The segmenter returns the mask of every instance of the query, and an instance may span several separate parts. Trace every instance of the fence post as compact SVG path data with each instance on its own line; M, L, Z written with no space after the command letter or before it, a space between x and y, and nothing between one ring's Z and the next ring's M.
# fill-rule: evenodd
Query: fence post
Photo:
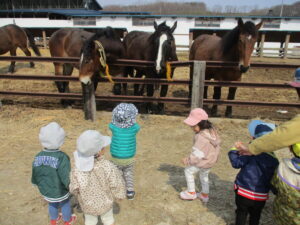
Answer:
M290 39L290 35L289 32L286 36L285 40L284 49L283 58L286 59L287 57L288 47Z
M86 85L82 83L82 91L83 95L84 109L85 119L95 121L96 117L96 103L95 96L94 85L92 81L91 83Z
M44 49L45 48L47 48L47 41L46 36L46 32L44 29L42 32L43 40Z
M190 31L189 34L189 49L190 49L193 42L193 32Z
M204 84L205 78L206 62L204 61L194 61L193 70L193 79L192 88L191 107L192 109L197 108L203 108L203 104Z
M259 57L263 57L264 46L265 38L266 34L264 33L262 33L261 40L259 48L260 48L259 53Z

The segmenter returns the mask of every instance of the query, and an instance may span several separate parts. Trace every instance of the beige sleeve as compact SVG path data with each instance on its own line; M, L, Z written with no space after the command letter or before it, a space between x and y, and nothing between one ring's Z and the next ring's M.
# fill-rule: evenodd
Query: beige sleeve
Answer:
M252 154L256 155L265 152L271 152L282 148L287 147L300 142L300 114L299 114L291 120L284 123L277 127L274 131L259 138L254 140L249 146L249 150Z
M110 188L113 195L116 199L124 199L126 196L125 183L120 171L119 171L117 167L111 163L111 168L109 176L108 176Z

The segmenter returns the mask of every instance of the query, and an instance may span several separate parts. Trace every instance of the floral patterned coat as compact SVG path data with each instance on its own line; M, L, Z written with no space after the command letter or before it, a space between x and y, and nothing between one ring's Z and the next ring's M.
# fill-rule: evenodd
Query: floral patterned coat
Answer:
M87 172L79 171L76 167L72 169L71 174L70 188L70 192L74 194L77 198L81 207L83 212L86 214L97 216L105 213L112 208L114 199L121 199L125 198L125 184L120 171L110 161L106 160L102 157L95 159L94 166L92 170Z

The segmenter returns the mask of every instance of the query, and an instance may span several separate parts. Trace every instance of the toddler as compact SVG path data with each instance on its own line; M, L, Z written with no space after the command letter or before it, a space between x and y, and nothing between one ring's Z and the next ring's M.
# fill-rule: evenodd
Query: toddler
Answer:
M205 203L207 203L209 199L209 172L212 167L217 161L220 151L220 139L217 133L212 124L208 119L208 115L203 109L199 108L194 108L190 113L187 119L183 122L190 126L195 133L194 139L194 143L190 155L182 160L184 165L188 167L185 168L185 174L187 185L187 190L181 192L180 195L181 199L186 200L194 200L198 197ZM195 189L194 173L200 172L199 173L202 188L200 193L197 195Z

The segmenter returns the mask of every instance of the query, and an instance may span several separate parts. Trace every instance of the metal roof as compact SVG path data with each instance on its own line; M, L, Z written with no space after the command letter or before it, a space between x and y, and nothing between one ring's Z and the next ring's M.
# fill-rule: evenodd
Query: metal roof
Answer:
M146 17L159 18L163 17L168 18L201 18L214 19L237 18L262 19L283 19L287 20L294 19L300 19L300 17L290 17L268 16L246 15L245 16L241 15L235 15L231 16L223 15L153 15L149 12L136 12L114 11L106 11L88 10L83 8L81 9L26 9L4 10L0 10L0 16L3 17L4 15L8 16L13 15L16 17L21 17L25 15L28 16L32 15L32 17L37 16L41 16L46 17L51 14L63 16L68 17L100 17L111 16L120 17L124 16L137 17Z

